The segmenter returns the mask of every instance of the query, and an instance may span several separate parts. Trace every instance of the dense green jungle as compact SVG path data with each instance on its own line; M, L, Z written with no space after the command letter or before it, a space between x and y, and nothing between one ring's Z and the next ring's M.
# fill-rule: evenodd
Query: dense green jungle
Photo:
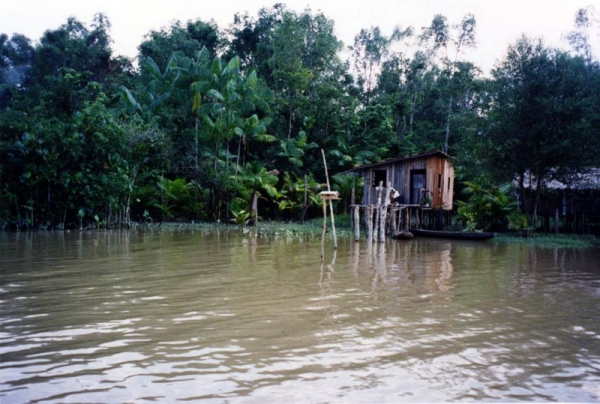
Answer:
M342 173L359 165L430 150L440 150L452 156L457 175L455 220L458 227L522 230L534 226L541 192L547 184L600 165L600 50L595 39L600 27L590 6L574 15L572 31L563 33L570 50L551 49L539 38L522 37L510 46L491 72L484 72L465 58L465 51L477 46L477 23L474 15L465 15L461 21L448 21L443 15L433 15L429 26L420 28L399 25L393 32L383 32L377 27L364 27L348 45L335 38L335 22L318 11L295 12L280 3L254 14L235 14L228 28L194 16L147 33L134 60L112 53L109 18L97 13L89 24L71 18L58 28L50 28L37 40L15 33L0 33L0 229L124 228L134 223L184 222L247 223L254 220L304 221L322 215L319 193L327 188L321 149L325 154L332 188L343 196L336 206L338 213L348 213L353 186L360 202L361 178Z

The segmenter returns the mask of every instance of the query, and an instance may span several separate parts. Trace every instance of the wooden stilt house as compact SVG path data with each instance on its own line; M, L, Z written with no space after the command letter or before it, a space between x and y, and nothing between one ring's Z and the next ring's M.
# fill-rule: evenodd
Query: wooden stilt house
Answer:
M454 171L450 156L440 151L431 151L414 155L391 159L353 168L346 173L361 173L364 177L364 194L363 205L377 204L377 188L381 183L385 188L390 184L400 195L393 201L401 205L427 207L435 209L452 210L453 203Z
M547 181L541 192L537 213L541 223L541 230L548 232L552 231L568 233L593 234L600 237L600 168L595 167L585 169ZM537 179L529 173L525 174L523 184L524 188L523 201L526 205L533 206L536 196L536 190L535 186ZM556 171L552 170L551 175L556 175Z

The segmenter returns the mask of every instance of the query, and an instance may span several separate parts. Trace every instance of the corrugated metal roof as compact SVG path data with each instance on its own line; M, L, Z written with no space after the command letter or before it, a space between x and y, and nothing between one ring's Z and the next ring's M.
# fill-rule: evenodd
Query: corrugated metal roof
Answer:
M438 150L429 151L407 156L400 157L383 160L379 162L358 166L346 171L340 174L347 174L355 172L360 172L366 169L392 163L396 163L404 161L437 155L443 158L447 159L451 159L451 156Z

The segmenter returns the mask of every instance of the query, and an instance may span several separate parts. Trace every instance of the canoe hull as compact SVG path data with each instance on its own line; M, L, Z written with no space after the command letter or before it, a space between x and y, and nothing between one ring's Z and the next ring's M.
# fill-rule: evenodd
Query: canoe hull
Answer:
M420 237L445 238L446 239L469 240L486 240L490 239L494 237L494 233L490 232L462 232L442 231L438 231L418 229L412 229L410 230L415 236Z

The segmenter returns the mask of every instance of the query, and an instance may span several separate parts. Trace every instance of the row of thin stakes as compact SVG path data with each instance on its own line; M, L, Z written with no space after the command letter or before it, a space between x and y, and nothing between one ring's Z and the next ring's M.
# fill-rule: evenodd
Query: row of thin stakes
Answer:
M404 211L409 214L406 206L396 205L390 205L390 199L391 185L389 182L387 187L383 187L382 181L376 189L377 203L368 205L351 205L353 220L355 241L360 241L360 208L364 209L365 213L366 233L366 238L368 242L385 242L388 226L391 234L396 234L399 227L400 215L396 213ZM407 228L409 221L408 216L405 220ZM388 221L388 215L390 220Z

